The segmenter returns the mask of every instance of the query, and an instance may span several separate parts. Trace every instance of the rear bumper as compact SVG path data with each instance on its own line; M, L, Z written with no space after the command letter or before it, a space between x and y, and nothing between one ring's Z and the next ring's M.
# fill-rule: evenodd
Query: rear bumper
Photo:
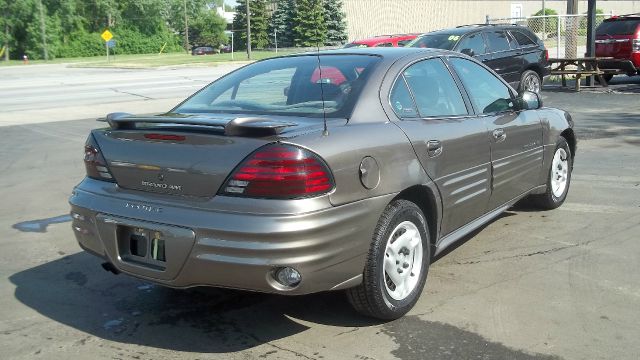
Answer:
M169 206L165 197L144 194L145 200L142 205L139 197L120 191L116 185L86 178L74 191L70 199L74 233L81 247L109 261L121 272L171 287L211 286L290 294L302 294L346 288L359 284L373 232L380 215L394 194L377 197L335 207L329 204L325 207L314 205L312 211L293 213L249 213L237 208L233 211L215 210L215 206L186 206L177 200ZM131 261L124 254L123 229L140 228L162 233L166 243L166 267L162 269ZM293 267L301 273L303 281L296 287L288 290L273 280L273 270L283 266ZM256 203L253 209L269 209L261 203L269 200L252 200Z

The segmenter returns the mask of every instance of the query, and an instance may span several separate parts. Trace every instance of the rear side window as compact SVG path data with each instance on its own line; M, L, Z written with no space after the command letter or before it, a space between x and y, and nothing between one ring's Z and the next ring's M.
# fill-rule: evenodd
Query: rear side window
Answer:
M441 59L429 59L413 64L404 71L404 75L415 100L418 110L420 117L440 117L466 115L468 114L461 94L456 84L448 70Z
M472 50L475 55L481 55L486 53L486 48L485 43L483 37L481 33L477 33L465 37L461 40L457 46L457 51L461 51L467 49Z
M621 20L606 21L600 24L596 30L596 35L633 35L636 31L640 23L640 19L627 19Z
M485 34L487 34L487 39L490 52L496 52L510 50L510 45L505 32L503 31L489 31Z
M524 47L531 46L535 46L536 44L537 43L524 33L520 31L512 30L511 33L516 40L519 46Z
M376 47L394 47L393 43L387 42L389 43L381 43L376 45Z
M390 95L390 103L394 111L399 118L414 118L418 117L418 113L412 98L408 89L403 75L401 75L396 81Z
M397 42L399 43L397 43L399 47L403 47L412 41L413 40L409 39L407 40L401 40Z

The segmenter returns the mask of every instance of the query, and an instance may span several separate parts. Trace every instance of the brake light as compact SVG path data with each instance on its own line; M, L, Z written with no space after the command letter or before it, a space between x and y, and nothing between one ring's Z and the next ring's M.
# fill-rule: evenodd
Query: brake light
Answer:
M230 195L261 198L288 199L312 197L327 193L334 188L334 184L332 175L326 164L315 154L307 150L291 145L271 144L260 149L247 157L234 171L222 187L220 192L225 195Z
M113 182L115 181L107 166L106 162L96 142L94 137L90 134L86 142L84 149L84 160L87 176L94 179Z
M186 137L181 135L165 134L149 133L151 134L145 134L144 137L148 139L154 140L173 141L183 141L187 138Z
M549 53L547 49L545 48L544 52L545 60L548 61L549 59Z

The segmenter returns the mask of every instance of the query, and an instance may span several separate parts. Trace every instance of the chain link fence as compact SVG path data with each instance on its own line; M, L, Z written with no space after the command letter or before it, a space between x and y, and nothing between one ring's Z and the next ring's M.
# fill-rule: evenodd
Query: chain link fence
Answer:
M491 18L487 17L486 23L491 24L499 24L503 23L514 24L525 26L532 30L539 38L543 40L550 56L558 58L569 58L584 57L586 51L587 35L587 15L583 14L576 14L574 15L557 15L535 16L511 18ZM596 28L605 19L613 15L607 15L597 14L595 24Z

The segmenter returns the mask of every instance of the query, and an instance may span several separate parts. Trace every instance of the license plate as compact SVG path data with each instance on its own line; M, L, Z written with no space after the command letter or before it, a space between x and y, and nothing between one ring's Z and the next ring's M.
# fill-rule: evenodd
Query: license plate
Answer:
M126 259L129 258L138 262L143 262L152 264L160 262L161 263L166 262L165 241L160 231L134 227L136 228L124 227L120 232L120 248L121 256Z

